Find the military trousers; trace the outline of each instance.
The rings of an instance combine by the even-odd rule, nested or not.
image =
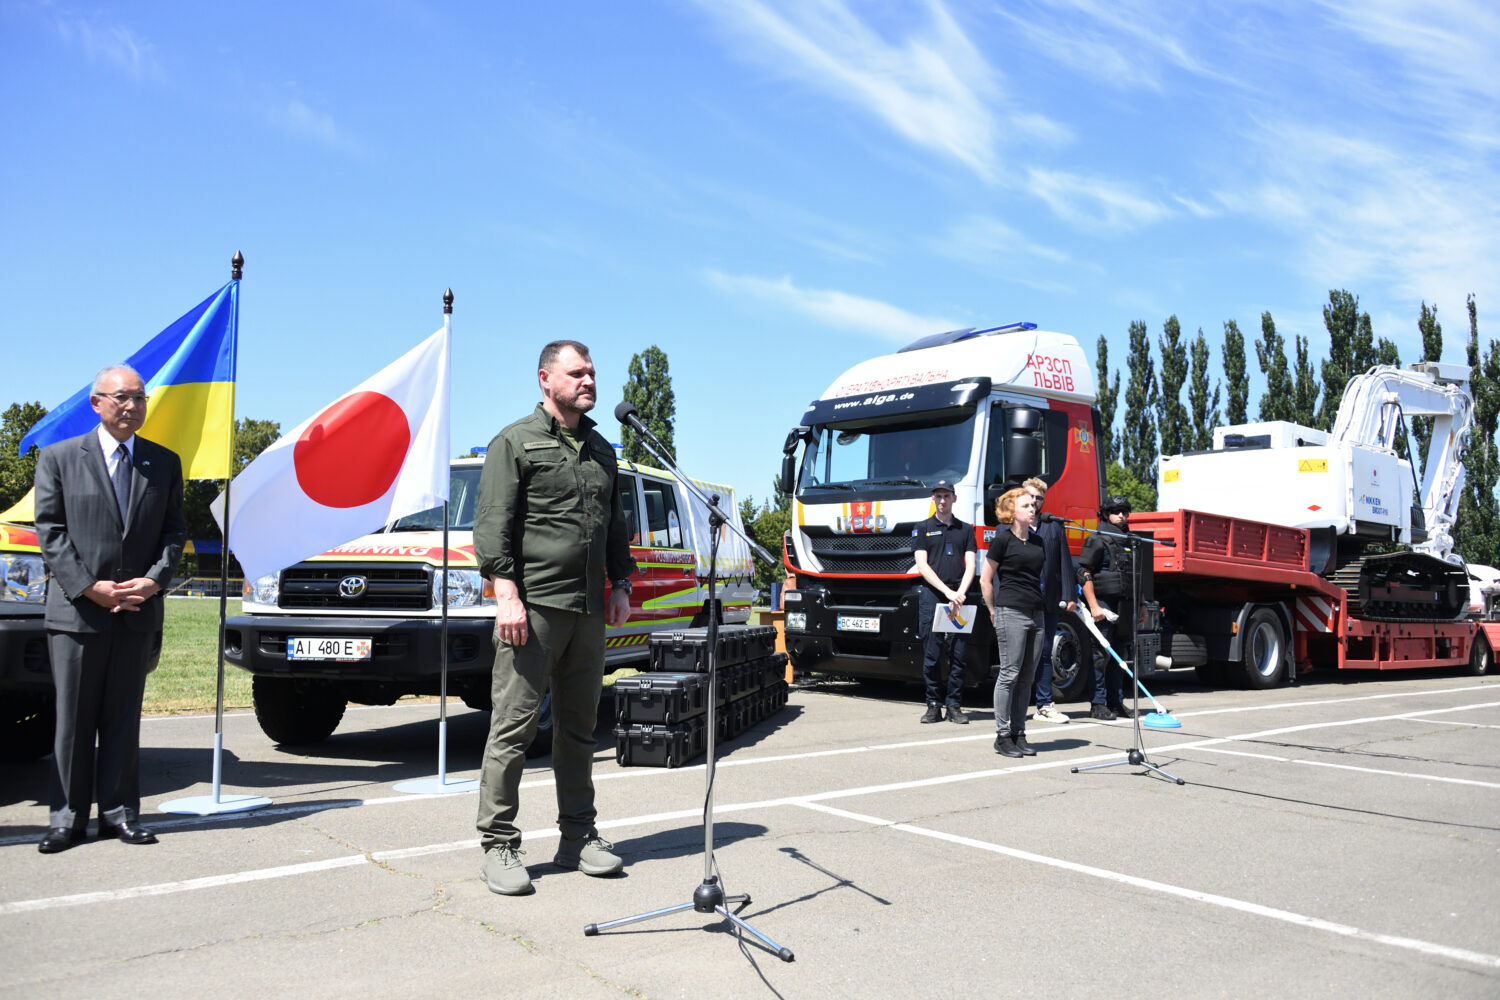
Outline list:
[[[492,717],[481,770],[477,824],[483,849],[499,846],[519,847],[522,835],[516,824],[525,754],[537,732],[543,696],[551,692],[552,758],[560,830],[563,836],[575,839],[596,833],[592,776],[595,736],[604,667],[604,612],[588,614],[532,605],[527,607],[528,637],[522,646],[497,641],[492,674]]]

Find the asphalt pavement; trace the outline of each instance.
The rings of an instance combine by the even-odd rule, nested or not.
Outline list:
[[[161,814],[161,803],[211,792],[213,718],[147,718],[142,729],[143,820],[161,839],[147,848],[90,840],[60,855],[40,856],[34,845],[46,827],[45,762],[0,767],[0,993],[8,997],[147,995],[151,997],[996,997],[1497,997],[1500,988],[1500,678],[1432,674],[1328,675],[1270,691],[1209,690],[1183,680],[1152,685],[1182,729],[1141,731],[1143,752],[1183,786],[1129,763],[1133,726],[1088,721],[1085,705],[1066,705],[1073,723],[1028,725],[1038,756],[1019,761],[997,756],[985,692],[972,695],[970,725],[922,725],[916,688],[831,681],[796,690],[784,711],[722,747],[715,779],[715,860],[727,892],[751,896],[739,915],[796,958],[789,963],[718,916],[684,910],[586,937],[584,926],[688,903],[704,878],[705,768],[619,768],[608,725],[601,721],[595,771],[601,831],[628,861],[623,875],[600,880],[553,866],[555,804],[546,757],[528,766],[520,821],[536,894],[515,899],[490,894],[480,876],[473,792],[403,795],[394,785],[437,773],[437,704],[351,709],[334,737],[314,748],[276,748],[247,713],[225,717],[222,792],[270,797],[260,811],[205,817]],[[450,781],[476,778],[488,716],[452,703],[447,735]]]

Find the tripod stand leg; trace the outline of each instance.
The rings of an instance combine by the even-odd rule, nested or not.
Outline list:
[[[780,945],[757,930],[747,922],[731,912],[724,905],[716,908],[718,912],[733,924],[751,935],[783,961],[789,963],[794,960],[794,955],[791,950]]]
[[[601,923],[592,923],[585,926],[584,931],[585,936],[595,936],[602,931],[608,930],[621,926],[692,909],[696,906],[693,902],[689,902]]]

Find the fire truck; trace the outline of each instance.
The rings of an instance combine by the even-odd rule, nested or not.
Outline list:
[[[1140,544],[1136,668],[1144,677],[1162,669],[1193,668],[1204,679],[1264,688],[1318,665],[1346,668],[1459,667],[1486,672],[1500,626],[1464,621],[1468,577],[1452,553],[1451,533],[1472,404],[1458,366],[1429,366],[1412,371],[1380,370],[1352,380],[1333,435],[1285,423],[1220,428],[1212,452],[1162,459],[1160,512],[1133,514],[1130,529],[1163,545]],[[1009,486],[1034,475],[1049,483],[1044,509],[1086,529],[1096,529],[1105,480],[1092,370],[1074,337],[1019,323],[935,335],[848,369],[811,403],[786,440],[779,487],[793,497],[793,524],[784,541],[784,561],[791,579],[784,597],[786,648],[796,668],[868,678],[917,679],[921,671],[916,573],[908,546],[913,527],[932,512],[929,485],[940,478],[955,483],[955,515],[974,524],[981,552],[994,534],[993,500]],[[1087,695],[1095,650],[1081,623],[1064,614],[1053,646],[1054,695],[1061,702]],[[1435,421],[1420,498],[1409,460],[1397,455],[1400,417],[1421,415]],[[967,681],[977,685],[990,677],[996,658],[994,639],[975,586],[970,599],[982,609],[968,648]],[[1068,541],[1076,555],[1086,534],[1070,527]],[[1381,546],[1411,545],[1409,552],[1377,552]]]
[[[444,578],[443,515],[441,507],[402,518],[386,528],[244,585],[242,613],[226,620],[225,659],[252,674],[252,698],[258,722],[270,738],[285,744],[317,743],[334,733],[349,702],[387,706],[406,694],[439,694],[443,605],[446,599],[449,689],[472,708],[489,710],[495,604],[492,586],[478,571],[472,536],[483,458],[471,457],[451,462],[447,570]],[[650,632],[706,621],[710,544],[707,513],[671,473],[622,460],[616,480],[638,569],[632,580],[630,621],[606,631],[606,670],[614,670],[646,659]],[[742,538],[721,528],[715,580],[725,623],[746,623],[753,595],[751,555]],[[721,509],[738,523],[739,513],[730,486],[694,481],[705,494],[719,493]],[[550,703],[544,700],[539,731],[528,754],[543,755],[551,749]]]

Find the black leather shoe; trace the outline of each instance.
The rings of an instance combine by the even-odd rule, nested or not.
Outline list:
[[[1129,708],[1122,704],[1109,706],[1110,710],[1119,718],[1124,719],[1132,719],[1135,713]]]
[[[923,724],[939,723],[942,719],[942,712],[940,706],[934,703],[930,703],[927,707],[925,714],[918,720]]]
[[[1105,721],[1112,721],[1117,718],[1116,714],[1107,707],[1103,705],[1096,704],[1091,706],[1090,718]]]
[[[143,845],[154,844],[158,842],[156,836],[147,828],[134,821],[126,820],[117,825],[101,821],[99,825],[99,839],[117,838],[124,843],[134,845]]]
[[[994,744],[994,752],[1008,757],[1019,758],[1023,756],[1023,752],[1017,747],[1015,743],[1008,735],[1002,734],[996,736]]]
[[[1013,735],[1012,739],[1014,746],[1025,756],[1033,756],[1037,755],[1037,751],[1028,744],[1023,733]]]
[[[38,843],[39,852],[45,854],[59,853],[68,849],[81,841],[83,836],[78,832],[70,828],[51,828]]]
[[[959,706],[949,706],[946,711],[946,717],[948,722],[958,724],[968,724],[969,721],[966,715]]]

